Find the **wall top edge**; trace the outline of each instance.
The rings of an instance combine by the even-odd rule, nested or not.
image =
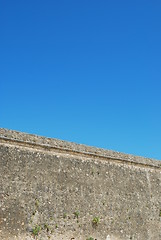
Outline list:
[[[89,146],[66,141],[53,138],[49,138],[32,134],[30,134],[13,130],[6,129],[4,128],[0,128],[0,143],[2,139],[3,140],[7,140],[11,144],[16,142],[18,147],[19,143],[29,144],[34,146],[39,145],[39,146],[53,148],[66,151],[78,153],[84,155],[92,155],[98,157],[108,158],[110,159],[123,161],[138,164],[145,165],[153,167],[161,168],[161,161],[149,158],[146,158],[129,154],[127,154],[115,151]]]

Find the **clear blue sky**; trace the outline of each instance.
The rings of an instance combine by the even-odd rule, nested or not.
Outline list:
[[[46,0],[10,1],[6,0],[0,2],[0,127],[22,131],[100,147],[132,154],[161,159],[161,0],[138,0],[132,1],[126,0],[80,0],[65,1]]]

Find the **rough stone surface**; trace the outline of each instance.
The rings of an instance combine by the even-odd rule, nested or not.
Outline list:
[[[84,240],[92,238],[99,240],[161,240],[161,162],[154,160],[77,144],[63,141],[36,136],[4,129],[0,129],[0,239],[5,240],[26,240],[37,239],[41,240],[54,239],[67,239]]]

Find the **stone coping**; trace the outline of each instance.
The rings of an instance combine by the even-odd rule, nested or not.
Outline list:
[[[146,158],[129,154],[122,153],[115,151],[94,147],[84,145],[57,139],[44,137],[35,135],[7,129],[3,128],[0,128],[0,142],[4,141],[9,143],[12,144],[27,146],[32,146],[33,148],[40,147],[48,149],[55,149],[71,154],[73,153],[89,157],[91,156],[93,157],[106,159],[110,159],[114,161],[116,160],[122,162],[129,163],[142,166],[146,166],[154,168],[158,168],[161,169],[161,161],[152,159],[150,158]]]

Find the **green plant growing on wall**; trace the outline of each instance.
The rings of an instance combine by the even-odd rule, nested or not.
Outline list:
[[[161,210],[160,208],[159,217],[161,217]]]
[[[94,217],[92,221],[92,224],[95,226],[97,226],[100,221],[99,217]]]
[[[32,230],[32,232],[34,236],[34,237],[38,236],[39,233],[41,229],[42,228],[38,225],[36,225]]]
[[[74,214],[74,215],[78,220],[79,215],[80,215],[79,211],[75,211]]]
[[[85,240],[94,240],[94,238],[90,237]]]
[[[37,209],[39,207],[39,203],[38,199],[35,199],[35,205]]]
[[[64,213],[63,216],[64,219],[67,218],[67,213]]]
[[[48,233],[50,229],[50,228],[48,224],[46,222],[44,225],[44,230],[45,228]]]

